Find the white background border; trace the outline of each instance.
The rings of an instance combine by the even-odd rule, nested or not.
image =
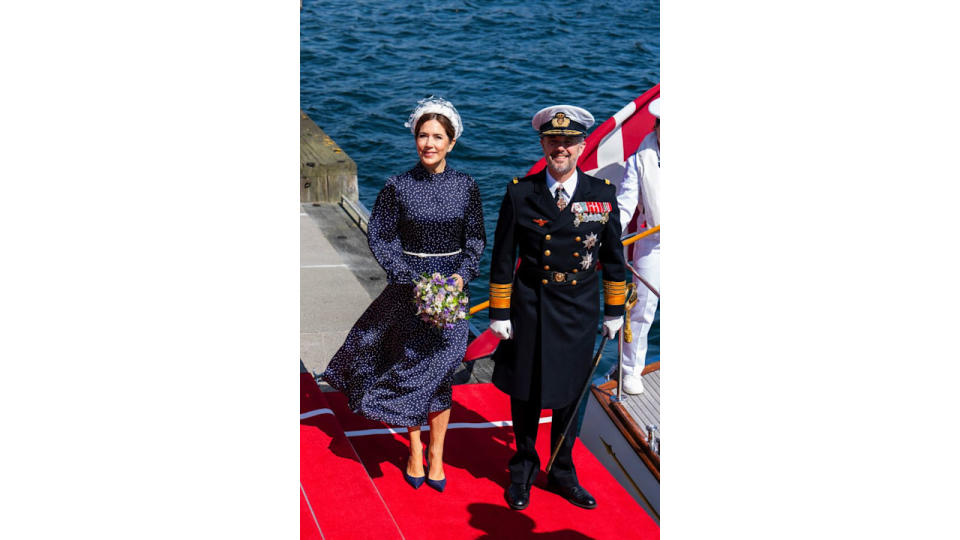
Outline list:
[[[299,13],[296,3],[178,2],[48,2],[0,7],[0,47],[5,51],[2,111],[2,325],[5,537],[70,537],[93,532],[100,538],[293,538],[299,531],[297,430],[298,218],[295,212],[299,97]],[[665,166],[663,254],[663,335],[664,538],[955,538],[954,507],[958,449],[954,436],[957,316],[956,211],[957,85],[951,56],[958,49],[952,21],[931,2],[873,3],[666,2],[662,7]]]

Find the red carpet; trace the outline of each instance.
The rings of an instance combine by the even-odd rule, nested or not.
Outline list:
[[[559,496],[544,490],[545,476],[542,471],[532,492],[530,506],[522,512],[509,509],[503,499],[504,488],[510,482],[506,464],[514,452],[512,427],[457,428],[457,423],[482,423],[510,421],[508,397],[490,384],[454,386],[454,404],[445,446],[446,491],[439,493],[426,486],[414,491],[402,478],[408,451],[406,429],[400,427],[397,434],[360,434],[351,432],[369,429],[382,430],[389,427],[357,416],[347,411],[345,397],[338,393],[324,394],[376,487],[406,539],[508,538],[513,539],[659,538],[659,528],[579,441],[574,446],[574,457],[580,482],[598,500],[598,507],[592,511],[575,507]],[[319,490],[308,494],[315,512],[318,504],[338,506],[340,519],[374,528],[384,513],[329,485],[323,500]],[[312,467],[311,459],[323,459],[320,454],[330,451],[325,443],[320,449],[312,449],[301,439],[301,470]],[[543,423],[538,438],[538,447],[543,467],[549,458],[549,423]],[[321,520],[321,525],[327,540],[350,537],[328,534]],[[381,539],[380,533],[370,530],[363,536]],[[424,444],[428,443],[429,431],[423,431]]]
[[[323,538],[330,540],[358,538],[397,539],[402,538],[392,517],[334,416],[328,412],[330,407],[309,373],[301,373],[300,471],[301,495],[301,538]]]
[[[300,519],[300,538],[303,540],[311,540],[324,538],[320,534],[318,526],[315,520],[311,509],[308,504],[302,491],[301,490],[300,503],[300,508],[301,512]]]

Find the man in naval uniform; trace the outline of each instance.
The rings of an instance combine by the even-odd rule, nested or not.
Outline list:
[[[660,224],[659,201],[660,179],[660,153],[659,142],[660,120],[660,97],[650,103],[648,110],[656,118],[654,130],[645,136],[636,153],[627,160],[623,178],[618,187],[618,200],[621,222],[625,228],[637,212],[639,225],[646,224],[646,228],[651,228]],[[651,292],[649,288],[641,282],[636,280],[637,301],[629,315],[633,339],[628,343],[624,343],[622,371],[623,391],[629,394],[643,393],[642,371],[645,365],[649,331],[653,323],[659,298]],[[660,286],[660,233],[658,232],[634,242],[633,249],[633,264],[636,271],[657,290]]]
[[[565,104],[541,109],[532,119],[533,128],[538,131],[547,166],[544,171],[509,182],[500,208],[492,255],[490,286],[490,330],[502,340],[495,354],[494,385],[511,396],[511,412],[517,449],[509,464],[511,482],[504,493],[507,504],[516,511],[527,507],[540,462],[535,446],[541,409],[552,408],[551,448],[555,447],[568,420],[577,413],[577,399],[590,372],[599,315],[599,287],[598,263],[602,263],[604,302],[603,332],[612,339],[622,324],[625,298],[625,275],[619,211],[615,187],[608,181],[587,175],[575,165],[585,145],[583,136],[595,120],[586,110]],[[572,460],[575,426],[566,438],[549,473],[547,487],[575,505],[588,509],[596,507],[596,501],[579,483]],[[514,275],[517,252],[521,262]]]

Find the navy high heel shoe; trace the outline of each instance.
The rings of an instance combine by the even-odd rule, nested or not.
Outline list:
[[[446,478],[439,480],[434,480],[430,479],[425,475],[426,484],[439,492],[443,492],[445,488]],[[427,474],[429,471],[429,461],[427,461],[427,470],[428,468]]]
[[[404,468],[403,475],[405,480],[409,484],[415,489],[421,487],[426,479],[426,475],[418,477],[414,477],[407,474]]]

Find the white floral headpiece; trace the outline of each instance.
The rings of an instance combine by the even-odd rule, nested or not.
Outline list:
[[[459,114],[453,104],[445,99],[439,97],[431,96],[419,101],[417,106],[411,114],[404,126],[409,128],[413,134],[418,120],[424,113],[437,113],[442,115],[450,120],[454,128],[455,134],[454,139],[459,139],[463,131],[462,122]]]

